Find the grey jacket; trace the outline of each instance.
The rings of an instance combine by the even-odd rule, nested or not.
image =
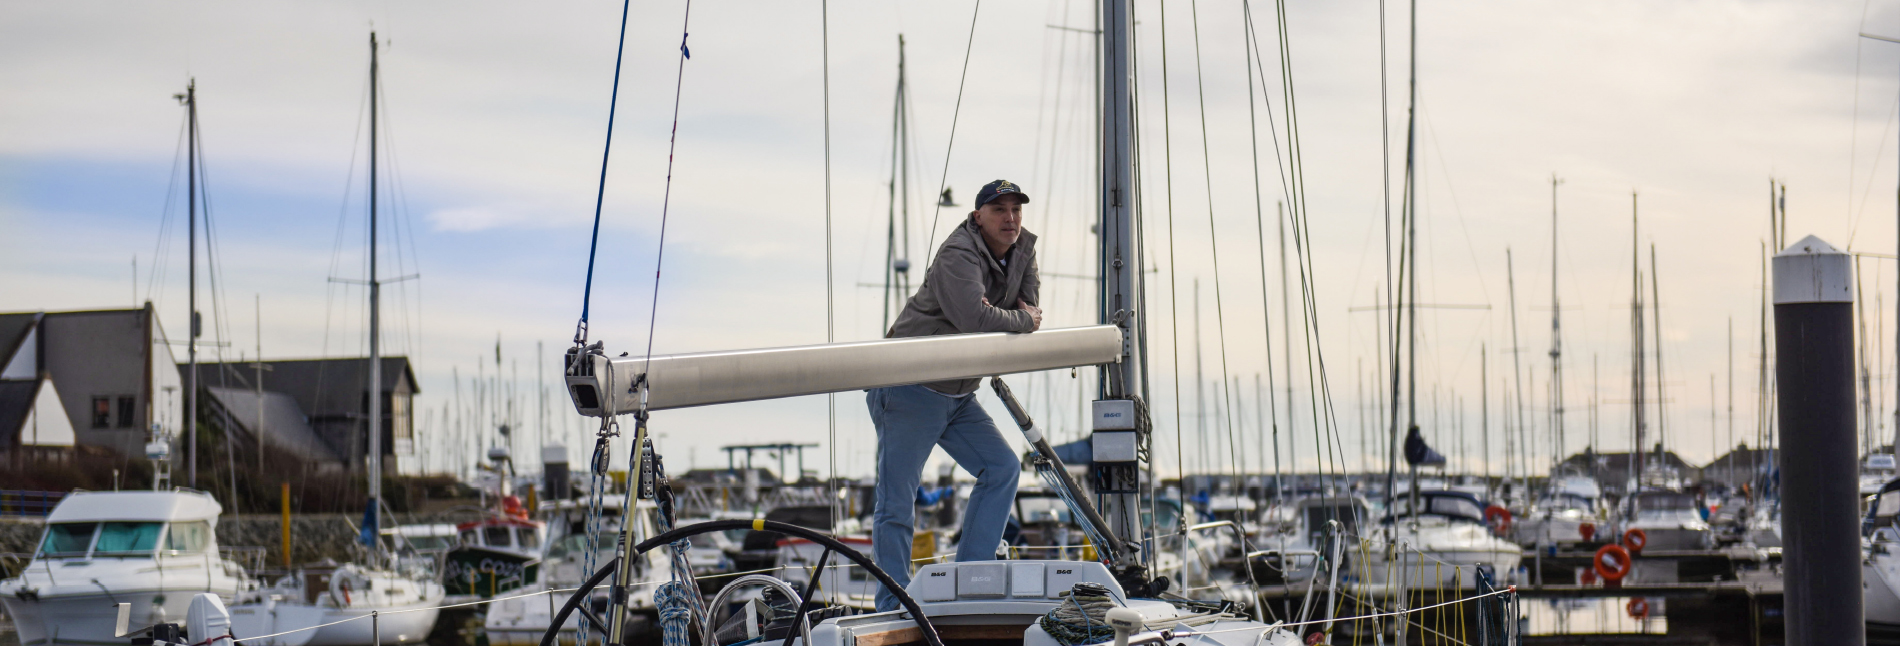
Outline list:
[[[1035,248],[1036,236],[1024,229],[1001,263],[990,253],[976,224],[968,218],[943,241],[917,292],[908,301],[886,336],[891,338],[986,332],[1031,332],[1034,324],[1028,312],[1015,309],[1018,299],[1039,307],[1039,280]],[[949,395],[965,395],[978,389],[980,378],[927,383],[927,388]]]

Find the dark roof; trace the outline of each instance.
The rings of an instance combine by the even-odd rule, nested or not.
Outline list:
[[[305,415],[316,417],[359,414],[364,406],[361,393],[365,391],[369,363],[367,358],[343,358],[264,361],[263,390],[289,395]],[[256,369],[251,361],[222,363],[200,363],[199,368],[200,383],[206,387],[255,388]],[[406,356],[382,357],[382,391],[391,392],[406,383],[411,395],[421,391]],[[180,364],[180,376],[189,376],[189,366]]]
[[[304,413],[290,396],[279,392],[265,391],[261,400],[255,391],[211,386],[206,389],[216,404],[229,414],[231,421],[255,439],[260,435],[258,427],[260,400],[262,407],[262,436],[266,443],[295,453],[305,458],[339,463],[342,459],[312,430]]]
[[[17,444],[19,432],[31,410],[40,382],[39,380],[0,380],[0,447],[11,447]]]
[[[11,359],[40,314],[29,312],[27,313],[16,313],[0,314],[0,368]]]

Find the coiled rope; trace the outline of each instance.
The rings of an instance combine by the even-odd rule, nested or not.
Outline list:
[[[1063,594],[1064,603],[1039,619],[1039,627],[1065,646],[1077,646],[1083,644],[1096,644],[1114,638],[1114,630],[1106,623],[1105,614],[1118,605],[1101,584],[1083,583],[1075,586],[1073,590]]]

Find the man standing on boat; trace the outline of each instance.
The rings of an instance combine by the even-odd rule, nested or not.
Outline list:
[[[869,390],[866,403],[878,435],[876,502],[873,520],[874,559],[900,586],[909,584],[915,501],[923,468],[935,447],[940,446],[977,481],[964,512],[957,561],[993,560],[1013,505],[1021,462],[974,395],[981,379],[965,379]],[[909,300],[886,336],[890,338],[989,332],[1034,332],[1042,323],[1034,235],[1021,228],[1023,206],[1030,200],[1017,184],[998,179],[984,186],[976,197],[974,212],[943,241],[918,290]],[[896,598],[880,587],[875,602],[879,612],[899,609]]]

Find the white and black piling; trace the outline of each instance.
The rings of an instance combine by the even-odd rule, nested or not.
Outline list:
[[[1784,580],[1785,640],[1791,646],[1860,646],[1865,644],[1857,508],[1856,453],[1852,318],[1852,264],[1848,255],[1810,235],[1773,258],[1773,287],[1780,421],[1783,439],[1781,456],[1782,518],[1785,545]]]

